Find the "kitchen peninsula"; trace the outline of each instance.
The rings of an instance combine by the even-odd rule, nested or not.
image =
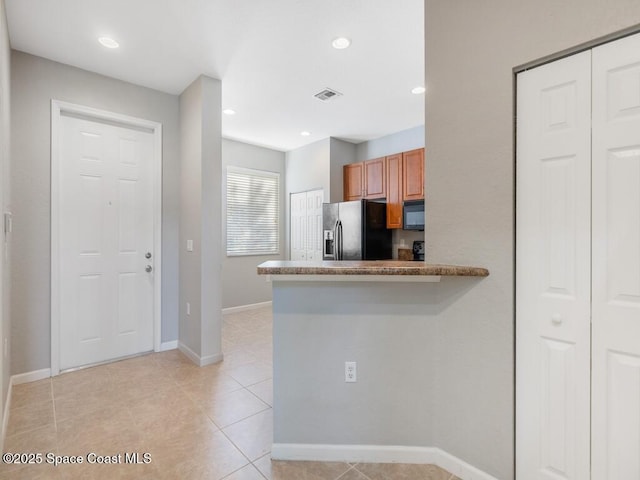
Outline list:
[[[284,279],[291,280],[312,280],[321,281],[334,280],[341,276],[350,276],[352,281],[393,281],[402,278],[412,281],[439,281],[441,276],[461,276],[484,277],[489,275],[488,269],[477,267],[451,265],[429,264],[422,262],[410,261],[377,260],[375,261],[324,261],[320,262],[302,261],[268,261],[258,266],[258,274],[265,275],[279,275],[272,280],[279,281]],[[317,277],[307,278],[308,275],[317,275]],[[296,275],[301,277],[288,277],[288,275]],[[287,277],[280,277],[287,274]]]
[[[258,274],[267,276],[273,287],[274,395],[274,441],[271,458],[321,461],[434,463],[451,470],[460,466],[449,465],[433,447],[432,437],[436,420],[432,406],[432,396],[438,375],[435,349],[429,347],[439,333],[437,315],[452,306],[489,273],[485,268],[449,265],[435,265],[412,261],[327,261],[323,262],[271,261],[258,265]],[[355,362],[355,368],[350,371],[348,383],[345,362]]]

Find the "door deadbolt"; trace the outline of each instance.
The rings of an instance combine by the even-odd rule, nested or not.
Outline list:
[[[147,252],[145,255],[146,260],[147,259],[150,259],[152,256],[151,252]]]

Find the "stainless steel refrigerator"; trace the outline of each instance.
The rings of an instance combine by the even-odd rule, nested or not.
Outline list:
[[[386,204],[381,202],[362,200],[355,201],[323,204],[323,260],[379,260],[392,258],[392,232],[386,228]]]

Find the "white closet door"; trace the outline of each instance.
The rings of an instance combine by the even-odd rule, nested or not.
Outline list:
[[[290,196],[290,256],[291,260],[306,260],[306,224],[307,220],[306,215],[306,191],[299,193],[292,193]]]
[[[517,159],[516,338],[516,474],[518,480],[585,480],[589,478],[590,394],[590,103],[591,96],[590,52],[584,52],[520,74],[517,80]]]
[[[640,36],[634,35],[593,49],[593,273],[592,430],[592,479],[597,480],[640,480]]]
[[[291,194],[290,199],[290,235],[291,241],[290,254],[291,260],[321,261],[323,257],[322,244],[322,217],[323,189]]]
[[[322,240],[322,218],[323,190],[315,190],[307,192],[307,206],[306,210],[307,222],[307,260],[316,261],[320,261],[323,259]]]

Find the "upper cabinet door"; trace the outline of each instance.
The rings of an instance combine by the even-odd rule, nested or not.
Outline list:
[[[362,199],[364,195],[364,183],[363,185],[364,175],[363,171],[364,165],[361,161],[360,163],[348,164],[343,167],[343,193],[344,201],[349,201]]]
[[[424,148],[418,149],[403,153],[403,201],[424,199]]]
[[[365,193],[364,198],[369,199],[381,199],[386,197],[386,178],[385,157],[364,162]]]
[[[403,181],[402,168],[402,155],[400,153],[386,157],[386,169],[387,191],[386,197],[387,201],[387,229],[398,229],[403,227],[403,212],[402,185]]]

